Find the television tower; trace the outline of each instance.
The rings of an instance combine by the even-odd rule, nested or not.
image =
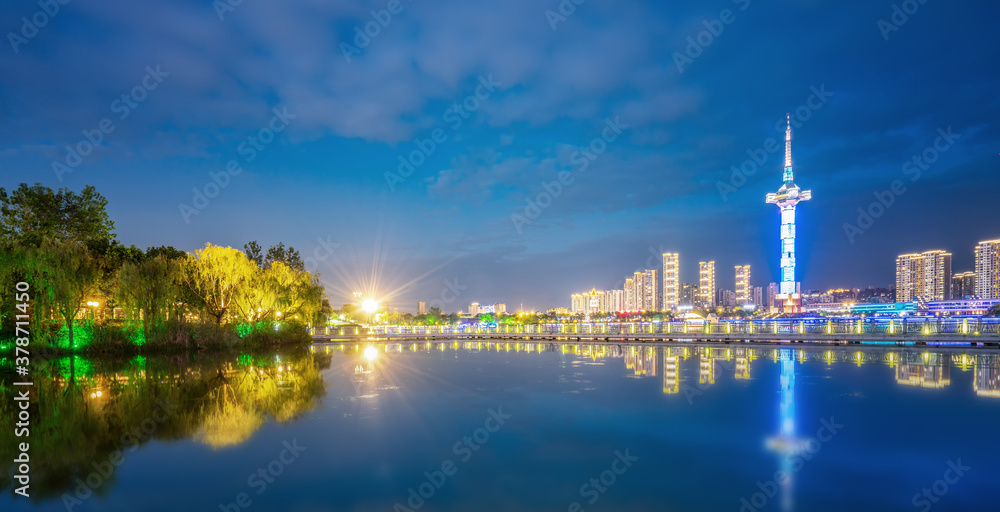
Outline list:
[[[783,312],[788,313],[799,313],[801,308],[801,298],[796,288],[795,271],[795,213],[796,205],[801,201],[811,199],[811,191],[802,191],[793,181],[793,175],[791,153],[791,130],[789,113],[787,117],[787,127],[785,137],[785,155],[783,179],[783,184],[776,193],[768,193],[765,200],[769,204],[775,204],[779,207],[781,220],[781,277],[777,299],[783,302]]]

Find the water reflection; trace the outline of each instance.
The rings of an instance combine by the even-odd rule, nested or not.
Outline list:
[[[180,356],[151,359],[139,356],[127,361],[103,362],[74,355],[34,367],[31,407],[31,458],[42,462],[32,465],[32,499],[56,496],[85,484],[104,493],[114,485],[114,472],[124,456],[152,440],[195,439],[217,450],[246,441],[269,417],[278,422],[291,422],[316,406],[326,390],[320,370],[329,366],[331,358],[302,351],[262,356],[247,354],[213,358]],[[17,442],[12,429],[0,430],[0,488],[7,490],[13,486],[10,463]],[[0,386],[0,417],[11,418],[15,416],[12,386]],[[11,360],[0,359],[0,367],[9,372]]]
[[[595,361],[622,359],[626,370],[636,377],[662,377],[664,394],[682,393],[679,362],[694,358],[698,360],[698,384],[702,387],[715,384],[720,369],[730,373],[735,380],[750,380],[755,360],[766,359],[781,365],[783,391],[785,380],[789,383],[789,401],[794,397],[794,363],[821,362],[828,364],[878,365],[894,371],[897,384],[941,390],[951,384],[951,368],[974,372],[974,392],[979,396],[1000,398],[1000,356],[994,351],[975,350],[968,352],[932,352],[909,349],[892,350],[884,348],[849,349],[781,348],[760,347],[748,348],[722,348],[690,345],[686,346],[520,342],[465,342],[450,341],[444,342],[349,344],[317,344],[317,349],[326,354],[339,353],[358,355],[372,363],[380,353],[452,351],[534,353],[558,353],[578,356]]]
[[[76,357],[51,362],[36,380],[38,390],[33,402],[33,459],[46,462],[32,467],[34,499],[61,498],[122,449],[127,452],[154,440],[193,440],[216,450],[252,447],[251,437],[269,422],[291,423],[315,408],[330,389],[324,410],[337,413],[297,423],[297,430],[310,421],[317,432],[353,439],[376,432],[365,446],[375,447],[352,460],[350,447],[337,446],[338,454],[355,463],[339,474],[353,485],[377,469],[377,478],[394,479],[393,465],[406,460],[413,443],[392,444],[394,438],[425,430],[450,442],[453,432],[437,434],[452,424],[465,430],[464,416],[444,413],[484,389],[507,397],[508,388],[519,387],[544,398],[544,404],[563,404],[566,417],[591,401],[605,400],[622,415],[621,428],[650,422],[650,432],[668,431],[690,436],[702,431],[724,440],[718,432],[752,433],[743,444],[761,453],[737,452],[753,461],[754,479],[765,479],[779,469],[789,478],[771,504],[772,509],[793,510],[793,501],[809,502],[809,473],[797,473],[796,463],[812,430],[816,412],[810,409],[821,385],[830,388],[831,377],[854,379],[854,367],[870,368],[856,388],[874,394],[870,386],[898,387],[910,396],[969,395],[969,399],[989,405],[1000,395],[997,352],[969,350],[937,351],[879,347],[839,349],[754,346],[656,345],[448,341],[444,342],[317,344],[307,351],[205,357],[141,358],[110,363]],[[15,441],[10,428],[0,432],[0,458],[10,462]],[[733,444],[721,447],[717,467],[739,466]],[[370,497],[412,485],[406,472],[390,486],[370,489]],[[11,387],[1,387],[0,414],[11,418]],[[0,463],[0,488],[11,489],[9,462]],[[546,429],[542,422],[524,427],[533,443]],[[685,458],[685,443],[678,443],[662,454]],[[693,407],[684,404],[712,389],[722,390]],[[224,457],[205,449],[204,464],[219,464]],[[567,402],[555,395],[597,390]],[[374,469],[361,463],[374,453],[383,465]],[[324,477],[338,468],[319,465],[312,474]],[[576,441],[565,453],[586,452],[586,443]],[[540,375],[558,375],[558,386],[535,379]],[[99,492],[111,492],[115,478],[113,471]],[[500,465],[489,468],[483,458],[483,474],[509,469]],[[638,398],[635,391],[646,383],[649,393]],[[556,445],[572,431],[547,439]],[[758,422],[746,405],[751,404],[763,419]],[[566,473],[571,488],[579,475]],[[10,361],[0,359],[0,368],[10,369]],[[693,421],[689,430],[678,419]],[[442,390],[455,394],[439,400]],[[478,353],[492,353],[491,357],[470,357]],[[308,429],[294,432],[308,439]],[[972,394],[962,378],[971,381]]]

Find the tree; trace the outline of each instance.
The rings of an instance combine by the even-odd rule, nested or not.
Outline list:
[[[261,247],[256,240],[253,240],[244,245],[244,251],[248,259],[256,263],[258,267],[265,268],[264,255]]]
[[[273,262],[279,262],[283,263],[292,269],[301,272],[305,270],[305,266],[298,251],[290,246],[286,249],[283,243],[279,244],[268,249],[265,259],[266,266],[270,266]]]
[[[21,245],[38,248],[44,240],[55,239],[91,243],[108,243],[114,239],[114,223],[106,212],[107,200],[92,186],[87,185],[79,195],[63,187],[56,192],[39,184],[32,186],[22,183],[20,187],[8,193],[6,189],[0,187],[0,245]]]
[[[242,251],[228,247],[213,246],[210,242],[205,248],[195,251],[194,255],[187,260],[181,277],[185,285],[199,301],[206,313],[215,318],[218,326],[229,311],[243,288],[248,286],[249,280],[253,277],[256,266]]]
[[[283,243],[270,247],[265,254],[258,242],[254,240],[244,245],[244,250],[248,258],[262,268],[267,269],[275,262],[280,262],[297,271],[301,272],[305,270],[305,265],[298,251],[292,247],[285,248]]]
[[[35,297],[41,307],[36,307],[36,319],[41,323],[51,310],[62,316],[68,331],[70,348],[74,344],[73,321],[79,311],[84,300],[94,287],[100,271],[98,262],[83,243],[75,241],[45,240],[40,247],[29,252],[29,260],[27,265],[29,279],[35,284],[36,290]]]
[[[164,320],[172,304],[176,301],[177,293],[178,262],[161,255],[149,258],[138,263],[126,262],[117,273],[117,283],[118,299],[127,311],[130,320],[141,319],[144,339],[148,340],[152,326]]]

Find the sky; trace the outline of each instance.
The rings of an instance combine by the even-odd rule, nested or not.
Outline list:
[[[164,244],[191,251],[210,243],[241,248],[247,242],[293,245],[322,277],[335,307],[358,291],[411,313],[420,299],[448,311],[466,310],[470,302],[505,302],[510,310],[568,306],[571,292],[618,287],[637,269],[661,267],[661,252],[679,252],[683,282],[696,282],[698,261],[715,260],[719,287],[733,288],[733,265],[750,264],[755,287],[777,280],[779,212],[763,198],[780,186],[786,112],[792,115],[795,182],[814,196],[798,206],[798,276],[806,290],[890,285],[897,254],[937,249],[952,251],[954,271],[972,270],[975,243],[1000,237],[996,220],[1000,157],[1000,49],[994,32],[1000,5],[985,1],[919,1],[729,0],[702,2],[508,0],[504,2],[436,1],[74,1],[43,8],[35,1],[7,2],[0,17],[5,46],[0,51],[0,186],[10,188],[24,182],[79,190],[89,183],[107,198],[120,241],[142,247]]]

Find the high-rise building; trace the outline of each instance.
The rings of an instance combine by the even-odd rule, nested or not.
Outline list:
[[[623,290],[616,289],[614,290],[608,290],[604,292],[604,301],[599,310],[600,312],[609,313],[616,313],[624,310],[624,295]]]
[[[681,293],[679,273],[679,253],[663,253],[663,302],[662,306],[664,311],[673,311],[681,304]]]
[[[660,271],[657,269],[647,269],[644,271],[643,286],[643,311],[650,311],[657,312],[662,310],[660,294],[660,284],[659,275]]]
[[[716,290],[715,269],[715,261],[699,262],[699,306],[705,308],[711,308],[716,306],[715,297]]]
[[[779,307],[777,296],[780,292],[780,288],[778,283],[769,283],[767,290],[767,296],[766,300],[768,309],[773,312]]]
[[[993,299],[1000,298],[1000,240],[981,241],[975,248],[975,295],[981,299]]]
[[[717,290],[716,297],[716,305],[721,307],[730,308],[734,307],[736,304],[735,298],[735,294],[733,290],[723,289],[721,288]]]
[[[975,285],[976,279],[976,275],[974,271],[966,271],[968,272],[957,273],[952,276],[952,288],[951,299],[965,299],[976,295],[976,290]]]
[[[417,313],[418,315],[422,315],[426,314],[426,302],[422,301],[419,301],[417,305]]]
[[[687,306],[695,306],[699,299],[698,285],[690,283],[683,283],[681,286],[681,291],[680,304]]]
[[[807,190],[803,191],[794,183],[793,178],[791,151],[791,130],[789,113],[785,137],[785,154],[783,178],[783,184],[776,193],[768,193],[765,200],[769,204],[775,204],[779,207],[781,220],[781,276],[778,299],[782,302],[784,312],[796,313],[800,311],[800,297],[796,290],[795,263],[795,213],[796,205],[801,201],[811,199],[811,191]]]
[[[633,311],[644,311],[645,302],[645,273],[637,270],[633,275],[633,287],[634,307]]]
[[[590,292],[571,295],[571,306],[570,311],[575,314],[612,313],[623,310],[623,290],[614,290],[600,291],[593,288]],[[499,314],[506,311],[506,305],[501,303],[493,305]]]
[[[635,287],[633,278],[626,278],[623,291],[624,301],[624,311],[631,312],[637,310],[636,305]]]
[[[896,266],[896,302],[910,302],[918,299],[929,300],[946,300],[951,298],[951,254],[941,250],[934,250],[916,254],[905,254],[897,257]]]
[[[753,303],[757,308],[761,308],[764,304],[763,297],[763,287],[753,287]]]
[[[752,302],[752,290],[750,284],[750,265],[737,265],[735,268],[735,304],[741,306]]]
[[[480,304],[475,302],[469,305],[469,314],[472,315],[476,315],[480,314]]]
[[[492,305],[496,314],[506,314],[507,310],[506,305],[505,303],[496,303]]]

